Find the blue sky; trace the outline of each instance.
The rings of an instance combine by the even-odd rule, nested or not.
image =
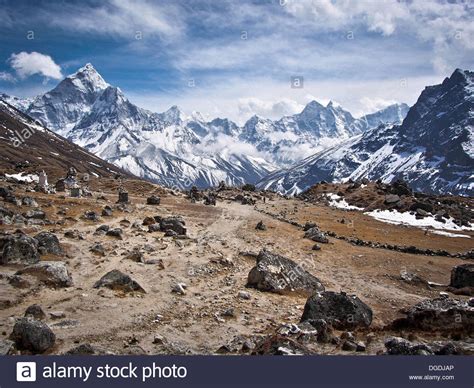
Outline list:
[[[95,1],[0,1],[0,91],[24,97],[44,92],[55,86],[61,78],[73,72],[88,62],[92,63],[108,82],[121,88],[132,102],[154,111],[162,111],[176,104],[186,112],[199,111],[210,117],[225,116],[241,122],[254,114],[275,118],[300,111],[307,102],[314,99],[324,102],[335,100],[356,115],[373,111],[396,101],[414,103],[424,86],[440,82],[456,68],[474,69],[474,2],[421,1],[275,0],[244,1],[206,0],[169,1],[121,0]],[[304,88],[291,88],[291,76],[303,76]]]

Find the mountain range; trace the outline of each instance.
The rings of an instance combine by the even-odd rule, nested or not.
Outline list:
[[[259,183],[259,187],[295,194],[303,191],[319,181],[344,181],[365,178],[372,180],[380,179],[384,182],[392,182],[398,179],[406,180],[414,190],[427,193],[474,195],[474,72],[457,69],[451,76],[438,85],[426,87],[401,124],[397,125],[382,124],[306,158],[287,169],[271,173]]]
[[[2,94],[0,98],[37,120],[41,124],[101,158],[135,175],[169,187],[186,188],[195,185],[201,188],[215,186],[222,181],[230,185],[254,183],[261,187],[292,194],[301,192],[320,180],[337,181],[364,178],[388,181],[403,178],[416,190],[472,195],[472,72],[457,70],[440,85],[426,88],[412,109],[405,104],[396,104],[358,119],[331,100],[326,106],[311,100],[300,113],[273,120],[254,115],[241,127],[225,117],[207,121],[198,113],[188,116],[175,106],[160,114],[141,108],[130,102],[120,89],[107,83],[91,64],[87,64],[75,73],[67,77],[50,91],[33,99],[25,100]]]

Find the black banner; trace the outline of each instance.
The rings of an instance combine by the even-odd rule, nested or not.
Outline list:
[[[415,356],[297,356],[283,357],[249,356],[245,357],[231,356],[54,356],[8,356],[0,358],[0,388],[25,387],[100,387],[111,385],[115,387],[243,387],[412,387],[473,387],[473,358],[468,356],[443,357]]]

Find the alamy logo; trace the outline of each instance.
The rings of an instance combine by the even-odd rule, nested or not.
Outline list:
[[[16,367],[16,378],[17,382],[35,382],[36,380],[36,363],[34,362],[17,362]]]

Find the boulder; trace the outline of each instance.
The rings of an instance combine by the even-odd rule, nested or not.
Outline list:
[[[308,229],[305,233],[304,238],[310,239],[316,242],[323,243],[328,243],[329,241],[325,234],[318,229],[317,227],[315,227]]]
[[[177,233],[177,235],[186,235],[187,231],[185,226],[185,222],[182,217],[178,216],[173,216],[169,217],[163,218],[160,221],[160,225],[161,231],[166,232],[167,230],[171,230]]]
[[[337,329],[343,330],[348,329],[353,329],[359,327],[369,327],[372,321],[372,310],[355,295],[349,295],[343,292],[339,293],[330,291],[320,293],[316,293],[307,299],[301,319],[301,322],[322,319]]]
[[[316,291],[324,291],[324,287],[318,279],[307,271],[302,266],[287,258],[264,250],[262,250],[256,258],[256,266],[252,268],[248,276],[247,287],[250,287],[269,292],[282,293],[296,291],[294,292],[312,293]]]
[[[474,331],[474,307],[470,306],[467,300],[454,299],[444,296],[438,298],[425,300],[408,309],[406,313],[406,318],[398,319],[393,323],[393,327],[397,329],[402,328],[413,328],[426,331],[445,331],[450,332],[460,330],[470,332]]]
[[[52,233],[48,232],[41,232],[34,237],[38,242],[38,248],[41,254],[46,254],[61,255],[64,253],[57,236]]]
[[[18,349],[28,350],[34,353],[42,353],[54,346],[56,338],[55,335],[46,323],[34,319],[30,317],[25,317],[17,320],[13,328],[10,339],[14,341]]]
[[[401,199],[400,199],[399,195],[393,194],[387,194],[385,198],[385,204],[389,205],[398,203]]]
[[[25,311],[24,317],[30,316],[37,320],[42,320],[47,317],[40,305],[36,304],[32,304],[34,305],[30,305]]]
[[[399,337],[392,337],[385,341],[385,346],[387,350],[387,354],[392,355],[433,355],[434,353],[432,349],[426,345],[422,344],[414,344],[407,340],[403,338]]]
[[[450,286],[456,288],[470,287],[474,287],[474,264],[470,263],[466,263],[468,264],[463,264],[456,266],[452,269]]]
[[[115,290],[126,292],[140,292],[144,293],[145,291],[140,285],[129,276],[125,274],[118,270],[112,270],[106,274],[99,280],[94,284],[93,288],[98,288],[105,287],[110,289]]]
[[[9,235],[0,238],[0,247],[2,253],[0,257],[0,264],[32,264],[36,263],[41,259],[38,250],[38,241],[35,239],[25,235],[19,234]]]
[[[43,261],[36,264],[27,267],[18,271],[15,275],[22,275],[26,274],[34,276],[43,283],[53,287],[69,287],[73,284],[71,276],[69,272],[65,263],[61,261]]]
[[[156,196],[157,195],[153,195],[147,198],[147,204],[150,205],[160,205],[161,200],[160,197]]]

